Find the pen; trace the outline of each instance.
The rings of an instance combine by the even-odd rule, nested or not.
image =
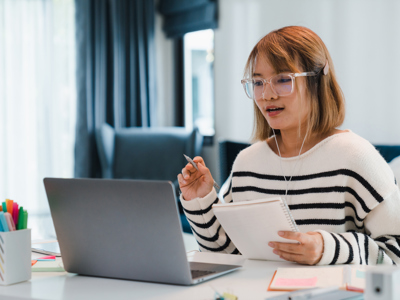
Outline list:
[[[188,156],[184,154],[183,154],[186,160],[198,171],[199,171],[199,170],[196,163]],[[219,186],[215,181],[214,179],[213,185],[218,191],[220,188]]]
[[[313,297],[322,295],[327,294],[336,290],[338,290],[338,287],[336,286],[332,287],[322,288],[315,288],[307,290],[296,292],[291,294],[288,298],[290,300],[299,300],[312,299]]]

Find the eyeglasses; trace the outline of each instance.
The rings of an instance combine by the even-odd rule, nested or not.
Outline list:
[[[251,99],[258,100],[264,97],[264,91],[267,84],[270,84],[272,90],[276,95],[281,96],[288,96],[293,92],[294,86],[295,77],[312,76],[318,75],[316,72],[304,72],[302,73],[282,73],[272,77],[269,79],[256,78],[246,79],[240,80],[243,86],[247,97]]]

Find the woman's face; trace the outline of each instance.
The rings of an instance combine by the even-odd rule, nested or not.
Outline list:
[[[272,129],[279,129],[282,133],[294,130],[298,130],[299,126],[304,129],[307,128],[306,124],[309,113],[309,99],[306,98],[304,77],[297,77],[296,81],[298,89],[294,86],[293,92],[287,96],[277,96],[271,88],[270,83],[265,87],[263,97],[255,101],[261,112],[269,124]],[[253,78],[258,78],[269,79],[273,76],[277,75],[269,63],[264,59],[258,59],[256,62]]]

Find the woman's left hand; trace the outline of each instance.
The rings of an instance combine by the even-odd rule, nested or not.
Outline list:
[[[300,264],[314,265],[318,263],[322,257],[324,249],[324,243],[323,238],[321,234],[317,232],[311,232],[303,233],[299,232],[283,231],[277,232],[281,237],[292,240],[298,241],[300,244],[293,243],[271,242],[268,245],[273,248],[274,248],[273,252],[278,255],[284,260],[296,262]]]

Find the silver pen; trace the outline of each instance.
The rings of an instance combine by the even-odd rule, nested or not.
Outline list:
[[[188,156],[184,154],[183,154],[186,160],[198,171],[199,171],[199,170],[196,163]],[[218,190],[220,189],[219,185],[215,182],[215,179],[213,182],[213,186]]]

